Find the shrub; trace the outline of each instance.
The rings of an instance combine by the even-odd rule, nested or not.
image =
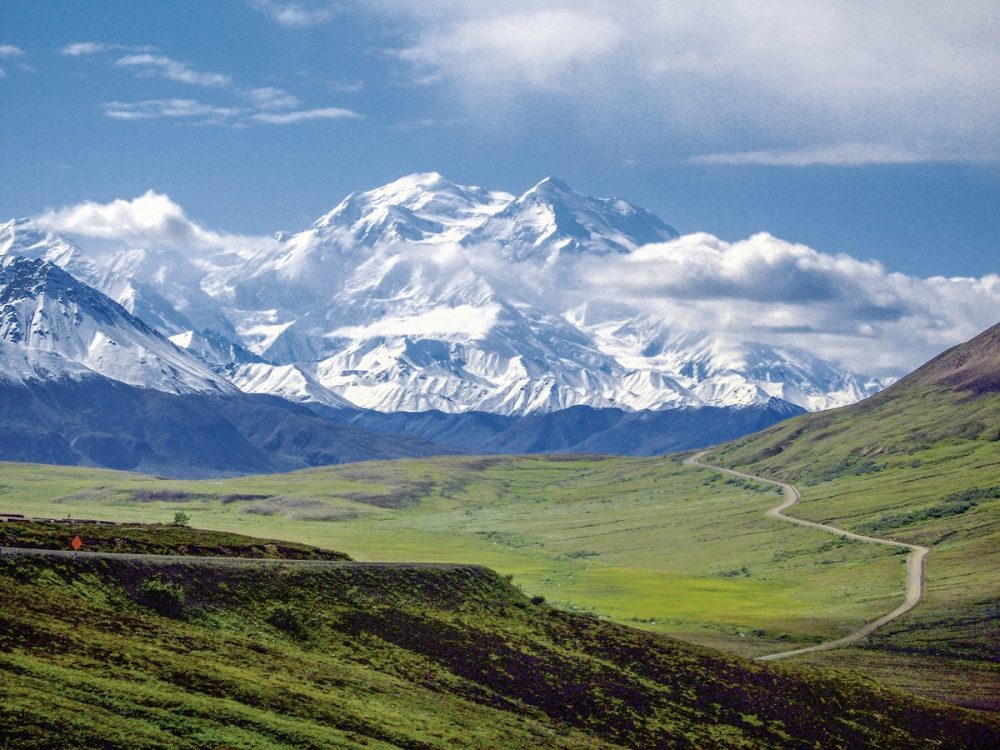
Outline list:
[[[178,617],[182,614],[186,600],[185,590],[180,586],[165,580],[160,576],[155,576],[143,581],[139,587],[139,603],[152,609],[161,614],[172,617]]]
[[[186,512],[180,511],[175,513],[172,525],[176,527],[187,527],[190,521],[190,517]]]
[[[305,630],[305,619],[301,611],[296,607],[289,603],[277,603],[271,607],[265,619],[270,624],[278,629],[295,636],[300,636],[304,634]]]
[[[962,514],[976,507],[981,502],[1000,498],[1000,484],[989,487],[971,488],[966,490],[950,493],[934,504],[915,509],[884,514],[875,520],[857,525],[857,529],[863,533],[871,533],[901,528],[920,522],[945,518]]]

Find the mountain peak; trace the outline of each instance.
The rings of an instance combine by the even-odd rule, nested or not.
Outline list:
[[[545,194],[552,194],[556,195],[563,194],[577,195],[577,193],[564,181],[556,177],[550,176],[546,176],[526,192],[526,194],[530,193]]]
[[[453,182],[444,177],[440,172],[433,171],[427,172],[417,172],[405,175],[387,184],[383,189],[398,186],[400,187],[413,185],[417,186],[428,187],[444,184],[448,186],[456,186]]]
[[[64,252],[68,250],[77,250],[74,245],[67,240],[40,226],[28,218],[12,219],[0,225],[0,255],[21,255],[27,257],[40,257],[53,251]]]
[[[443,241],[456,241],[513,200],[511,195],[474,186],[458,185],[436,172],[422,172],[407,175],[385,185],[367,191],[351,193],[335,208],[316,222],[313,228],[322,233],[345,230],[356,243],[366,246],[402,240],[417,242],[428,240]]]
[[[640,245],[674,239],[679,233],[652,213],[618,198],[607,199],[588,196],[574,190],[562,180],[549,175],[487,220],[467,238],[466,243],[484,242],[499,244],[504,250],[504,254],[513,259],[542,258],[550,261],[565,253],[589,253],[598,255],[630,252]]]
[[[121,382],[176,393],[233,393],[234,388],[200,362],[186,356],[164,338],[103,293],[85,284],[49,261],[12,255],[0,258],[0,338],[30,352],[45,352],[53,361],[64,360],[69,370],[84,367]]]

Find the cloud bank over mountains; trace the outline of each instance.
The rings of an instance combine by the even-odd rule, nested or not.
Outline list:
[[[208,229],[187,217],[185,210],[166,195],[151,190],[131,200],[117,199],[104,204],[88,201],[45,211],[33,218],[37,224],[57,233],[75,237],[103,240],[122,246],[189,251],[202,254],[230,250],[270,247],[274,244],[273,238],[226,234]]]
[[[1000,318],[1000,275],[990,274],[977,278],[916,277],[894,272],[875,261],[858,259],[844,253],[828,253],[761,233],[732,244],[706,233],[694,233],[670,241],[647,244],[626,253],[595,256],[585,252],[511,259],[493,242],[390,242],[374,248],[365,262],[374,267],[424,268],[416,275],[449,280],[482,279],[511,299],[523,299],[559,315],[575,317],[582,326],[596,316],[598,323],[614,320],[617,308],[628,310],[619,317],[642,317],[664,321],[688,330],[709,330],[724,340],[752,340],[800,349],[852,369],[876,375],[901,375],[939,350],[977,334]],[[183,208],[166,196],[151,190],[137,198],[104,203],[86,202],[47,210],[33,218],[36,224],[70,237],[99,240],[107,246],[179,250],[193,259],[227,251],[255,255],[275,253],[280,241],[274,237],[231,234],[210,229],[190,218]],[[482,315],[460,305],[452,309],[435,308],[409,320],[387,315],[364,326],[366,335],[420,335],[451,328],[464,336],[485,337],[493,325],[503,325],[495,307],[481,306]],[[346,260],[327,259],[329,273]],[[348,323],[340,332],[361,335]],[[352,239],[344,235],[342,246],[350,248]]]
[[[497,114],[492,102],[532,102],[531,90],[566,94],[558,102],[600,125],[610,111],[628,115],[639,129],[671,128],[686,131],[694,141],[724,143],[735,131],[772,147],[746,152],[710,151],[695,159],[703,163],[798,165],[805,163],[846,165],[999,158],[1000,88],[1000,5],[970,0],[959,7],[937,0],[858,4],[829,0],[807,3],[684,2],[680,0],[601,0],[492,3],[433,0],[417,4],[383,0],[375,6],[392,19],[404,19],[416,28],[394,52],[420,82],[452,86],[470,103],[469,110]]]

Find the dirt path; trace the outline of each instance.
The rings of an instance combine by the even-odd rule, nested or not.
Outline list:
[[[0,547],[0,557],[39,556],[66,559],[100,559],[138,561],[164,565],[182,563],[186,565],[199,565],[209,567],[277,567],[281,566],[331,568],[406,569],[423,570],[467,570],[478,569],[483,566],[471,564],[447,563],[399,563],[288,559],[168,555],[128,553],[94,552],[13,547]]]
[[[925,558],[930,551],[927,547],[858,534],[831,526],[783,515],[785,511],[800,501],[800,494],[792,485],[740,472],[723,467],[702,463],[700,459],[709,451],[703,451],[684,460],[686,464],[712,469],[729,475],[774,485],[782,489],[784,496],[783,503],[765,512],[768,517],[802,526],[820,529],[848,539],[869,543],[881,544],[908,550],[906,595],[902,604],[887,614],[838,639],[803,648],[760,656],[758,660],[764,661],[781,659],[802,654],[839,648],[858,642],[879,628],[913,609],[923,597]]]

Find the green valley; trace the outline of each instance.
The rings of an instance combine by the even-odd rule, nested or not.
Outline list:
[[[835,639],[893,609],[903,597],[905,557],[899,550],[844,540],[825,532],[776,522],[764,514],[780,500],[775,487],[682,464],[681,457],[510,456],[444,458],[349,464],[274,475],[183,481],[99,470],[8,463],[0,465],[0,505],[7,512],[164,523],[181,511],[198,527],[342,550],[358,561],[477,563],[507,576],[528,596],[540,596],[558,607],[752,657]],[[705,460],[795,483],[804,495],[793,514],[849,530],[929,546],[925,601],[854,648],[800,657],[796,661],[855,669],[912,692],[978,708],[997,709],[1000,578],[1000,401],[992,380],[1000,369],[997,328],[926,366],[878,396],[845,409],[799,417],[764,432],[712,451]]]
[[[166,521],[179,511],[188,513],[196,526],[278,538],[344,550],[357,560],[457,562],[485,564],[514,579],[524,590],[568,609],[596,613],[621,622],[752,655],[825,640],[890,610],[902,587],[901,560],[887,550],[843,543],[822,532],[790,528],[766,519],[763,512],[779,498],[772,489],[682,465],[679,460],[584,457],[507,457],[499,458],[449,458],[345,465],[281,475],[188,482],[66,468],[5,464],[0,472],[5,489],[0,500],[5,509],[57,517],[97,516],[121,520]]]

